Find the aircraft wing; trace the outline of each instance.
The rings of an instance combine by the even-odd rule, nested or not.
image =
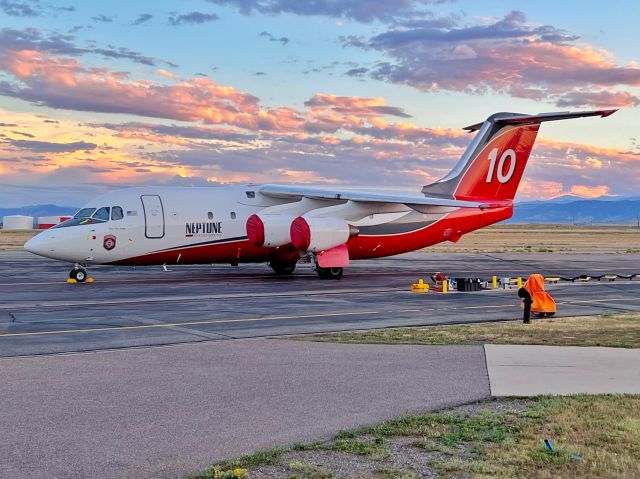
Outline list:
[[[442,198],[421,196],[415,195],[389,194],[333,189],[329,189],[300,186],[269,184],[258,187],[258,192],[268,197],[298,199],[305,198],[316,200],[342,200],[360,203],[384,203],[403,204],[420,211],[422,207],[476,208],[485,209],[491,207],[485,203]]]

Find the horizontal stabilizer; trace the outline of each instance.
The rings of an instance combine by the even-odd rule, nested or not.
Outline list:
[[[509,114],[502,113],[489,118],[496,124],[512,124],[516,125],[541,123],[541,122],[561,120],[593,116],[606,117],[615,113],[618,109],[609,109],[605,110],[601,110],[577,112],[562,112],[544,113],[535,115],[517,114]],[[469,131],[475,131],[481,128],[484,122],[481,122],[462,129]]]

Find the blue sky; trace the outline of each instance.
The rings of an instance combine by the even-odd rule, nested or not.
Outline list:
[[[457,130],[496,111],[530,112],[618,107],[623,109],[608,120],[592,119],[544,125],[520,197],[540,198],[567,194],[633,194],[639,156],[638,111],[640,83],[637,24],[640,8],[637,2],[619,1],[613,11],[606,2],[579,2],[358,0],[301,2],[290,0],[210,0],[113,2],[49,2],[42,0],[0,0],[0,204],[13,206],[26,203],[21,193],[28,191],[33,202],[81,202],[80,198],[123,185],[150,184],[206,184],[242,181],[268,181],[361,184],[413,188],[444,175],[470,139]]]

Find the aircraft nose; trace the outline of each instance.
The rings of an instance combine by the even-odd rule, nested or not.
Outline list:
[[[32,253],[39,255],[44,255],[48,248],[47,242],[42,236],[42,234],[38,234],[26,242],[24,246],[24,249]]]

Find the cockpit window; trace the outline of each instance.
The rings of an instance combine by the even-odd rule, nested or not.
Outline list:
[[[95,220],[90,216],[96,212],[96,208],[83,208],[76,213],[73,218],[71,218],[53,227],[54,228],[61,228],[82,225],[88,225],[103,222],[99,219]]]
[[[112,207],[102,207],[98,209],[94,208],[84,208],[78,211],[74,216],[74,217],[53,227],[55,228],[59,228],[83,225],[93,225],[108,222],[110,218],[113,220],[120,220],[124,218],[124,213],[122,207],[116,206]]]
[[[92,215],[92,219],[97,222],[105,222],[109,220],[110,207],[101,207]]]
[[[123,210],[122,208],[118,206],[114,206],[111,210],[111,220],[120,220],[124,218]]]
[[[74,218],[86,218],[90,217],[94,213],[96,209],[94,208],[84,208],[80,210],[74,215]]]

